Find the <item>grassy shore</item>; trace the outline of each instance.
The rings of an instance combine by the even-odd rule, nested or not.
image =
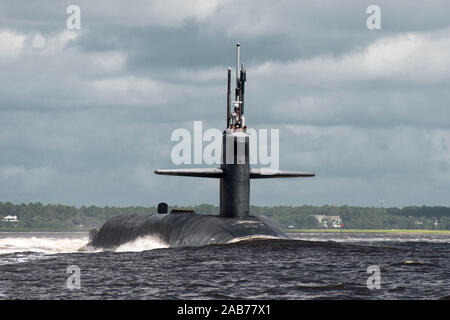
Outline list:
[[[342,232],[343,233],[404,233],[425,234],[446,234],[450,235],[450,230],[434,230],[412,229],[341,229],[288,229],[284,232],[291,233],[338,233]]]

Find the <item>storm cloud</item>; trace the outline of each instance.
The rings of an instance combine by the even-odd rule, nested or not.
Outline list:
[[[176,128],[192,129],[194,120],[203,120],[204,128],[223,128],[226,103],[226,68],[234,65],[235,42],[241,42],[241,59],[247,68],[246,111],[247,124],[253,128],[280,129],[280,169],[316,172],[316,178],[252,181],[251,203],[259,205],[341,204],[375,206],[383,199],[385,206],[425,205],[450,205],[450,54],[450,8],[445,1],[376,1],[233,1],[166,1],[130,3],[126,1],[76,1],[81,10],[81,30],[69,30],[66,25],[68,1],[35,1],[27,3],[4,1],[0,4],[0,201],[56,203],[79,205],[154,205],[161,201],[181,205],[218,202],[219,183],[208,179],[154,176],[153,171],[158,168],[174,168],[169,155],[175,143],[169,139]],[[366,8],[374,3],[381,8],[381,30],[368,30]]]

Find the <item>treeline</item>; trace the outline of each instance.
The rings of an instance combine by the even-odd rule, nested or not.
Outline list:
[[[322,227],[314,216],[317,215],[340,216],[346,229],[419,229],[442,230],[450,230],[450,207],[423,207],[412,206],[401,208],[385,208],[365,207],[343,206],[304,206],[294,207],[283,206],[277,207],[251,207],[251,212],[256,215],[263,215],[268,217],[282,227],[285,228],[292,226],[299,229],[313,229]]]
[[[314,215],[325,215],[340,216],[346,229],[427,229],[450,230],[450,207],[419,207],[413,206],[401,208],[385,208],[342,206],[309,206],[305,205],[294,207],[286,206],[270,207],[250,206],[251,215],[259,215],[268,217],[271,221],[283,228],[291,226],[298,229],[308,229],[323,228]],[[17,205],[9,202],[4,203],[0,202],[0,219],[8,215],[17,216],[20,222],[0,222],[0,228],[86,228],[100,227],[109,219],[115,216],[125,214],[152,214],[157,212],[157,207],[107,207],[85,206],[79,207],[37,203],[21,204]],[[216,206],[204,204],[188,208],[199,214],[218,214],[220,209]],[[176,206],[169,206],[169,210],[180,208]]]
[[[16,204],[10,202],[0,203],[0,228],[94,228],[100,228],[106,221],[115,216],[126,214],[140,214],[144,215],[158,212],[156,207],[151,207],[132,206],[130,207],[109,207],[83,206],[78,208],[74,206],[56,205],[52,204],[44,205],[40,203]],[[218,209],[211,205],[200,205],[193,208],[198,213],[205,214],[213,212]],[[18,222],[5,222],[1,221],[6,216],[17,216]],[[169,208],[169,210],[179,208],[175,206]]]

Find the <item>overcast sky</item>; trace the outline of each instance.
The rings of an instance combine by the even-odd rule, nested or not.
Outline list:
[[[246,100],[246,120],[250,128],[280,129],[280,169],[316,172],[317,177],[307,179],[256,180],[251,182],[251,205],[344,205],[379,206],[382,199],[387,207],[413,205],[450,205],[450,7],[447,1],[251,1],[215,0],[112,1],[1,1],[0,5],[0,201],[58,203],[70,205],[151,206],[161,201],[181,205],[207,203],[218,204],[219,182],[213,179],[155,176],[152,172],[158,168],[175,168],[169,154],[176,143],[169,139],[176,128],[193,129],[193,120],[202,120],[205,128],[223,128],[226,103],[226,68],[234,65],[235,43],[241,42],[241,60],[247,67]],[[72,3],[81,7],[81,30],[68,30],[66,8]],[[381,30],[368,30],[366,8],[372,4],[381,7]]]

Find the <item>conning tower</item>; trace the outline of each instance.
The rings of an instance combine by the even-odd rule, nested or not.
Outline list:
[[[250,179],[273,178],[312,177],[316,174],[306,172],[258,169],[251,168],[249,154],[249,136],[245,122],[244,109],[244,97],[246,77],[246,71],[243,64],[240,65],[240,44],[236,44],[236,77],[235,100],[231,102],[231,68],[228,69],[227,105],[226,128],[223,132],[222,143],[222,155],[220,168],[171,169],[163,170],[155,170],[155,174],[212,178],[220,178],[220,216],[226,218],[246,218],[249,216],[250,190]],[[233,105],[233,111],[230,109]]]

